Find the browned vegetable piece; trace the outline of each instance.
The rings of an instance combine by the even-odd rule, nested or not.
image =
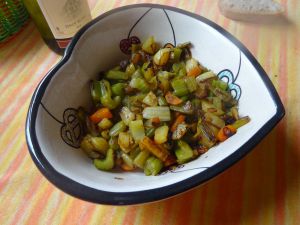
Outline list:
[[[146,150],[150,152],[155,156],[164,162],[165,162],[168,157],[170,154],[168,150],[164,148],[160,145],[158,145],[152,140],[146,136],[140,141],[139,146],[141,150]]]
[[[183,102],[182,99],[181,99],[174,95],[170,92],[168,92],[165,96],[165,98],[168,103],[172,105],[178,105],[182,103]]]
[[[179,114],[176,118],[172,125],[170,130],[173,132],[177,129],[177,126],[185,121],[185,116],[181,114]]]
[[[138,64],[141,59],[142,59],[142,55],[139,53],[135,53],[132,55],[132,59],[131,59],[133,64]]]
[[[198,138],[200,144],[208,148],[211,148],[216,142],[217,141],[216,138],[211,130],[206,123],[200,120],[198,123],[197,128],[197,133],[193,136],[197,138]]]
[[[200,99],[205,98],[208,94],[207,87],[206,89],[206,84],[204,83],[200,83],[199,82],[198,87],[195,92],[195,96]]]
[[[157,52],[155,54],[153,58],[154,63],[159,66],[163,66],[163,65],[167,64],[168,61],[170,56],[170,51],[172,51],[168,48],[164,48],[162,49],[161,49]]]
[[[186,134],[187,130],[187,124],[183,122],[183,123],[178,124],[178,125],[175,131],[173,132],[172,137],[173,140],[178,140],[180,139]]]
[[[196,149],[199,154],[203,154],[208,151],[208,148],[204,146],[200,145],[200,146],[196,148]]]
[[[156,44],[153,36],[150,36],[147,40],[146,39],[142,45],[142,50],[146,52],[147,53],[151,54],[151,55],[155,53],[156,49]]]
[[[167,158],[164,163],[165,167],[168,167],[177,163],[176,157],[175,156],[170,154]]]
[[[161,121],[159,117],[155,117],[151,119],[151,122],[153,126],[158,126],[159,125]]]
[[[132,136],[127,132],[120,132],[118,138],[118,143],[122,151],[124,151],[126,153],[130,152],[132,149],[132,147],[134,143]]]
[[[224,141],[233,135],[237,132],[236,128],[231,125],[226,125],[225,127],[221,128],[219,132],[218,133],[217,137],[219,141],[223,142]]]

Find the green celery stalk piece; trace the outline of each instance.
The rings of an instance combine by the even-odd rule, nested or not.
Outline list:
[[[159,106],[155,107],[146,107],[143,111],[143,118],[148,119],[150,119],[158,117],[160,120],[161,121],[170,121],[171,119],[171,115],[169,107],[165,106]]]
[[[107,80],[108,79],[115,80],[127,80],[129,79],[129,75],[126,73],[121,71],[115,70],[109,70],[106,75]]]
[[[109,109],[113,109],[117,107],[121,102],[121,97],[119,96],[114,97],[114,99],[112,99],[112,93],[110,83],[106,80],[101,80],[100,83],[100,95],[101,93],[100,100],[102,105],[109,108]]]
[[[197,90],[197,85],[196,78],[194,77],[186,77],[185,80],[186,85],[190,93],[191,93]]]
[[[149,176],[152,175],[154,176],[158,174],[163,167],[163,165],[162,161],[157,158],[153,156],[152,156],[148,158],[145,163],[144,167],[144,171],[145,175]]]
[[[150,152],[146,151],[141,151],[134,159],[134,164],[138,167],[142,169],[144,168],[145,163],[148,158],[150,154]]]
[[[182,49],[178,48],[173,48],[173,52],[174,56],[173,60],[176,62],[178,62],[180,60],[181,52],[182,54]]]
[[[109,148],[107,152],[106,157],[105,159],[94,159],[94,164],[97,169],[106,171],[111,170],[114,166],[114,152],[112,148]]]
[[[153,137],[155,133],[155,128],[153,127],[146,129],[145,134],[147,137]]]
[[[132,136],[136,142],[137,142],[144,138],[145,134],[143,123],[143,121],[141,120],[136,120],[134,121],[130,121],[129,124],[129,129],[132,135]]]
[[[189,91],[185,82],[183,79],[174,79],[171,83],[171,85],[174,90],[174,95],[179,96],[177,97],[181,97],[189,94]]]
[[[148,83],[142,78],[136,77],[137,78],[132,78],[129,84],[132,88],[135,88],[139,90],[144,93],[145,93],[149,92],[150,88]]]
[[[126,85],[123,83],[118,83],[116,84],[115,84],[111,86],[112,94],[115,96],[119,96],[123,97],[125,94],[124,89]]]
[[[112,137],[116,136],[121,132],[125,131],[126,129],[126,124],[122,121],[120,121],[117,123],[110,129],[109,134]]]
[[[122,158],[124,163],[131,168],[135,167],[134,166],[133,161],[128,154],[127,154],[123,152],[122,151],[121,158]]]
[[[249,122],[250,122],[250,118],[248,116],[244,116],[246,117],[243,117],[235,121],[235,122],[231,125],[237,129],[243,126]]]
[[[159,106],[168,106],[168,104],[165,98],[166,97],[160,96],[158,98],[158,102]]]
[[[186,162],[192,159],[193,155],[193,152],[190,146],[185,142],[181,140],[180,139],[177,143],[179,148],[175,150],[175,154],[177,158],[178,163],[181,164]]]

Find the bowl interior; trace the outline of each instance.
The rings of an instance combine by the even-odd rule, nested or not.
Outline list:
[[[145,6],[140,6],[117,11],[97,19],[80,34],[75,37],[69,50],[63,61],[50,72],[51,81],[38,90],[37,94],[42,96],[35,120],[35,127],[37,141],[40,147],[40,151],[57,172],[83,185],[99,190],[110,192],[128,192],[143,191],[163,187],[180,182],[195,175],[205,174],[208,169],[223,161],[237,151],[265,125],[277,113],[277,107],[271,94],[262,79],[262,75],[249,59],[245,52],[240,50],[230,39],[208,24],[206,20],[202,21],[189,15],[177,10]],[[106,70],[116,65],[121,60],[127,57],[120,49],[120,43],[130,43],[131,37],[136,36],[142,41],[152,34],[158,42],[176,44],[190,41],[193,45],[192,51],[193,57],[197,59],[206,67],[212,70],[224,80],[229,82],[233,94],[239,101],[239,111],[241,116],[248,115],[251,119],[250,123],[238,130],[237,134],[226,141],[211,149],[197,159],[173,170],[164,173],[158,176],[145,176],[142,171],[134,172],[105,172],[95,169],[91,160],[86,157],[78,147],[77,137],[80,131],[74,115],[75,109],[80,106],[89,107],[91,101],[89,91],[89,81],[96,78],[99,72]]]

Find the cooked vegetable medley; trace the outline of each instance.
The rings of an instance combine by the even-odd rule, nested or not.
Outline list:
[[[81,142],[81,148],[93,161],[96,168],[100,170],[111,170],[116,167],[120,167],[128,172],[136,169],[142,169],[146,175],[156,175],[168,168],[191,161],[207,151],[215,145],[225,140],[236,133],[237,129],[250,121],[249,117],[239,117],[238,112],[237,102],[232,96],[226,83],[220,80],[213,72],[208,70],[192,57],[190,49],[191,43],[181,44],[175,47],[170,44],[160,47],[151,36],[142,44],[132,44],[131,49],[131,58],[123,61],[115,68],[100,74],[100,80],[91,81],[91,94],[94,106],[90,114],[82,108],[78,109],[78,114],[86,130],[86,134]]]

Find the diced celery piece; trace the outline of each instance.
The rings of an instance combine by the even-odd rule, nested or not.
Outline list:
[[[157,106],[158,102],[156,95],[151,91],[150,91],[143,100],[143,104],[144,103],[149,106]]]
[[[187,86],[184,80],[182,79],[174,79],[171,83],[172,87],[174,91],[174,95],[181,97],[189,94],[189,91]]]
[[[180,60],[181,52],[182,54],[182,49],[178,48],[174,48],[172,49],[173,51],[173,60],[174,62],[178,62]]]
[[[151,128],[146,129],[145,134],[147,137],[153,137],[155,134],[155,128],[153,127],[149,127]]]
[[[144,168],[144,165],[146,161],[150,154],[150,152],[148,151],[140,151],[140,153],[136,156],[134,160],[134,164],[138,167],[142,169]]]
[[[226,91],[228,87],[228,84],[225,82],[221,80],[213,80],[212,82],[212,86],[218,88],[219,88],[224,91]]]
[[[166,97],[160,96],[158,98],[158,105],[161,106],[167,106],[168,104],[165,98]]]
[[[175,154],[177,158],[178,163],[181,164],[186,162],[192,159],[193,155],[193,151],[189,145],[185,142],[181,140],[180,139],[177,143],[179,148],[175,150]]]
[[[161,121],[170,121],[171,119],[171,115],[169,107],[165,106],[159,106],[155,107],[146,107],[143,111],[143,118],[146,119],[150,119],[158,117],[160,120]]]
[[[125,93],[124,94],[124,89],[126,85],[123,83],[119,83],[115,84],[111,86],[112,92],[114,96],[119,96],[123,97]]]
[[[191,93],[197,90],[197,83],[195,77],[194,77],[188,76],[190,77],[186,77],[185,80],[186,85],[190,93]]]
[[[217,107],[215,108],[221,109],[221,111],[223,107],[222,100],[218,97],[213,97],[213,105]]]
[[[249,122],[250,122],[250,118],[248,116],[244,116],[246,117],[243,117],[235,121],[232,125],[233,127],[237,129],[243,126]]]
[[[214,115],[213,113],[207,112],[204,115],[204,119],[207,123],[208,122],[213,125],[219,128],[219,129],[225,126],[225,124],[224,120],[223,120],[218,116]]]
[[[120,116],[123,122],[127,125],[129,125],[129,122],[133,120],[135,120],[136,115],[132,112],[130,110],[128,107],[124,106],[125,107],[122,107],[120,114]]]
[[[118,150],[120,147],[118,143],[118,138],[116,137],[111,137],[109,140],[108,144],[110,145],[108,146],[114,150]]]
[[[103,130],[105,130],[111,128],[113,124],[109,119],[105,118],[103,119],[98,123],[98,127]]]
[[[116,70],[109,70],[106,75],[107,80],[108,79],[115,80],[128,80],[129,78],[128,74],[124,72]]]
[[[126,130],[126,124],[122,121],[120,121],[114,125],[110,130],[109,135],[113,137],[118,135],[121,131],[122,132]]]
[[[145,134],[143,123],[143,121],[141,120],[134,120],[136,121],[131,121],[129,124],[129,129],[132,135],[132,136],[136,142],[138,142],[142,139],[144,138]]]
[[[143,42],[142,46],[142,50],[150,54],[154,54],[156,50],[156,44],[153,36],[150,36],[147,40]]]
[[[94,164],[97,169],[106,171],[111,170],[114,166],[114,150],[111,148],[109,148],[107,152],[106,157],[105,159],[94,159]]]
[[[216,78],[217,77],[212,71],[208,71],[208,72],[203,73],[196,77],[197,84],[198,83],[204,82],[204,81],[212,78]]]
[[[138,78],[132,78],[129,85],[133,88],[135,88],[139,90],[144,93],[147,93],[150,89],[149,84],[142,78],[136,77]]]
[[[217,116],[224,115],[224,111],[223,110],[218,108],[214,105],[210,103],[207,101],[203,100],[201,103],[202,107],[202,110],[205,112],[210,112]]]
[[[121,154],[121,158],[122,158],[124,163],[132,169],[134,168],[133,160],[131,159],[129,155],[123,152]]]
[[[129,75],[130,77],[135,71],[135,67],[133,63],[130,63],[126,68],[126,69],[125,73]]]
[[[109,147],[108,143],[107,142],[104,138],[100,137],[91,137],[90,139],[91,143],[94,147],[94,150],[101,152],[103,154],[105,154],[107,151]]]
[[[157,158],[153,156],[152,156],[148,158],[145,163],[144,167],[144,171],[145,175],[149,176],[152,175],[154,176],[158,174],[163,167],[163,165],[162,161]]]

